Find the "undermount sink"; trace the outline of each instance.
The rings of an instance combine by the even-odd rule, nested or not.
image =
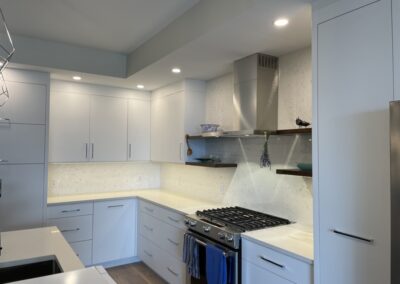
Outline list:
[[[61,273],[62,269],[55,258],[51,259],[43,260],[43,259],[33,262],[21,264],[21,263],[12,266],[4,267],[0,267],[0,283],[7,283],[41,277]]]

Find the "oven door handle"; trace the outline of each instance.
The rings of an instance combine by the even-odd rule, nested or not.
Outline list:
[[[207,243],[200,240],[195,237],[195,242],[200,245],[204,247],[207,247],[208,244]],[[227,257],[232,253],[229,251],[225,251],[225,249],[223,253],[225,257]]]

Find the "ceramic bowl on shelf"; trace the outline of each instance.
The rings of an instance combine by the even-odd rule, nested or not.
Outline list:
[[[311,172],[312,170],[312,164],[310,163],[298,163],[297,166],[300,170],[305,171]]]
[[[217,132],[217,130],[219,126],[218,124],[202,124],[200,125],[203,133],[212,132]]]

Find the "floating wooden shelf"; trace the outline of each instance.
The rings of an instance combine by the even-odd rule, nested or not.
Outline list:
[[[230,168],[237,167],[237,164],[231,163],[209,163],[191,162],[187,162],[184,164],[194,166],[206,167],[217,168]]]
[[[312,172],[310,171],[304,171],[297,169],[277,169],[276,172],[277,174],[286,175],[302,176],[307,177],[312,177]]]
[[[312,133],[312,128],[298,128],[296,129],[286,129],[278,130],[271,132],[271,135],[298,135],[296,134],[303,135],[311,135]],[[217,137],[209,136],[194,135],[192,136],[188,136],[188,139],[208,139],[227,138],[239,138],[236,136],[221,136]],[[243,136],[243,138],[259,138],[265,135],[261,132],[257,133],[256,134],[247,136]]]

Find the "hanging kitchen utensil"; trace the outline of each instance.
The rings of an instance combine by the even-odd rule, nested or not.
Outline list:
[[[193,153],[193,152],[189,144],[189,135],[186,135],[185,139],[186,137],[187,151],[187,156],[191,156]]]
[[[1,33],[0,40],[0,72],[2,72],[9,62],[15,51],[15,50],[11,35],[8,29],[4,15],[2,10],[0,8],[0,35]]]
[[[271,166],[272,164],[269,155],[268,149],[268,145],[270,134],[271,133],[265,132],[265,141],[263,150],[262,154],[260,158],[260,166],[261,168],[268,167],[271,171]]]

